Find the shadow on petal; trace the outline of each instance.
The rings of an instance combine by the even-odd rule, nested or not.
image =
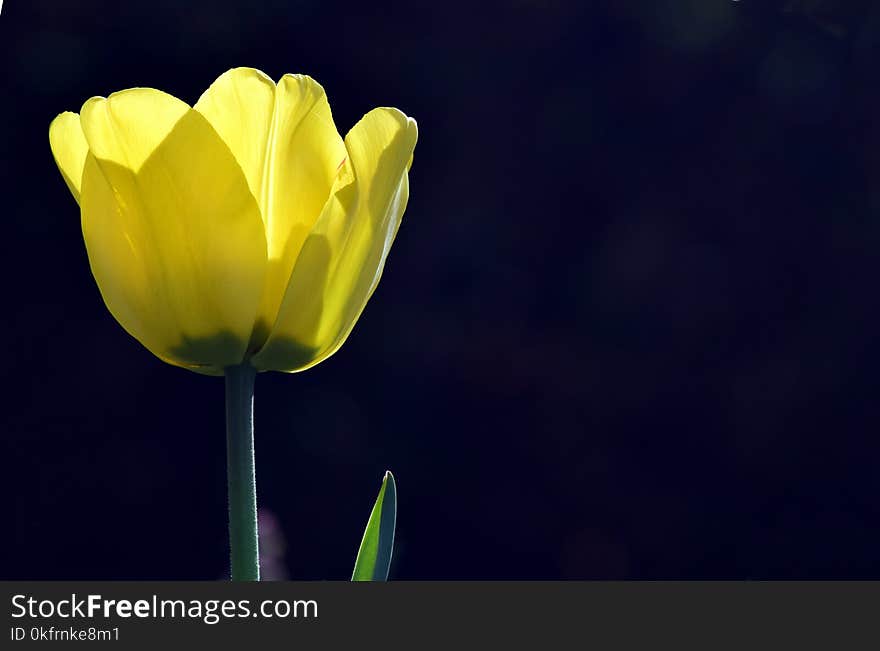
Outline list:
[[[244,360],[262,290],[266,265],[266,244],[260,212],[237,162],[204,118],[192,110],[180,119],[137,170],[89,155],[83,179],[82,208],[83,231],[93,274],[109,310],[127,331],[158,357],[185,367],[222,368]]]
[[[241,339],[232,332],[224,331],[211,336],[201,337],[193,337],[186,335],[182,335],[180,343],[169,350],[170,356],[177,362],[187,367],[194,367],[207,366],[218,367],[215,363],[205,363],[205,360],[223,360],[236,359],[241,350]]]
[[[309,282],[292,283],[283,301],[291,301],[297,312],[283,332],[276,333],[255,356],[254,363],[258,369],[293,372],[305,368],[315,359],[321,348],[320,343],[313,339],[319,328],[324,309],[324,296],[333,260],[331,248],[326,236],[312,233],[305,241],[296,262],[292,276]]]

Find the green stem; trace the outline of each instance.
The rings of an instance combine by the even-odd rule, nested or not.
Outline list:
[[[247,363],[241,365],[226,367],[225,372],[227,432],[227,460],[230,544],[231,556],[231,580],[236,581],[259,581],[259,559],[256,492],[253,434],[253,399],[256,370]]]

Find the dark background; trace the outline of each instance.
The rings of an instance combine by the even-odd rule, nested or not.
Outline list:
[[[346,579],[384,469],[394,470],[399,488],[398,544],[391,578],[880,578],[880,408],[877,403],[880,249],[880,5],[870,2],[686,0],[355,3],[215,0],[130,2],[5,0],[0,22],[3,321],[2,500],[0,579],[209,579],[222,577],[227,559],[222,382],[162,364],[122,330],[106,310],[89,271],[77,209],[52,161],[46,133],[51,118],[93,96],[137,85],[158,87],[192,103],[224,69],[249,64],[277,78],[286,72],[306,72],[323,83],[342,133],[374,105],[396,105],[420,123],[410,203],[381,284],[346,345],[333,358],[302,375],[263,374],[256,385],[258,493],[275,559],[269,575],[305,579]]]

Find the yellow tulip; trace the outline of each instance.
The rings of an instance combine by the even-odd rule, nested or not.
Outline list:
[[[323,87],[306,75],[286,75],[276,84],[259,70],[237,67],[218,78],[193,106],[156,89],[134,88],[87,100],[79,114],[64,112],[53,121],[48,132],[54,158],[81,211],[81,221],[91,269],[108,309],[127,332],[163,361],[206,374],[221,375],[226,367],[249,363],[257,370],[301,371],[326,359],[343,344],[377,285],[408,200],[408,174],[417,137],[417,123],[395,108],[378,108],[368,112],[342,140],[336,129]]]

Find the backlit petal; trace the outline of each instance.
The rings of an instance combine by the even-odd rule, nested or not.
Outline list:
[[[135,88],[111,94],[109,98],[93,97],[84,104],[81,110],[82,129],[91,152],[100,160],[110,161],[136,172],[162,143],[181,118],[191,110],[187,104],[161,91],[147,88]]]
[[[67,185],[77,202],[80,200],[80,192],[83,170],[88,149],[88,145],[82,131],[79,114],[69,112],[64,112],[56,117],[50,125],[49,136],[51,149],[56,163]]]
[[[292,268],[303,242],[318,218],[329,197],[337,173],[346,156],[346,149],[333,121],[329,104],[324,89],[308,76],[287,74],[279,81],[276,93],[276,105],[271,138],[271,159],[267,167],[268,176],[264,181],[262,204],[268,213],[267,230],[269,258],[278,264],[276,280],[282,281],[274,293],[280,301]]]
[[[204,92],[193,108],[205,117],[228,146],[245,174],[254,197],[260,202],[269,135],[275,104],[275,83],[263,73],[253,68],[235,68],[224,73]]]
[[[265,238],[258,208],[244,174],[228,148],[203,116],[169,95],[151,89],[136,89],[111,95],[109,99],[93,98],[82,109],[83,130],[90,147],[83,176],[81,202],[83,230],[92,270],[108,308],[124,328],[157,356],[182,366],[213,372],[243,360],[260,298],[266,263]]]
[[[337,350],[347,337],[379,281],[389,249],[398,229],[408,198],[408,171],[417,138],[417,128],[414,121],[395,109],[382,108],[369,112],[346,136],[347,161],[339,173],[333,193],[305,242],[292,274],[276,321],[266,344],[253,360],[257,368],[290,371],[302,370],[323,360]]]
[[[300,248],[327,200],[338,169],[346,154],[344,144],[335,127],[325,92],[317,82],[305,75],[285,75],[276,86],[260,71],[248,68],[237,68],[222,75],[200,99],[195,108],[209,120],[240,162],[260,207],[266,230],[269,263],[265,291],[258,321],[264,337],[275,318]]]

